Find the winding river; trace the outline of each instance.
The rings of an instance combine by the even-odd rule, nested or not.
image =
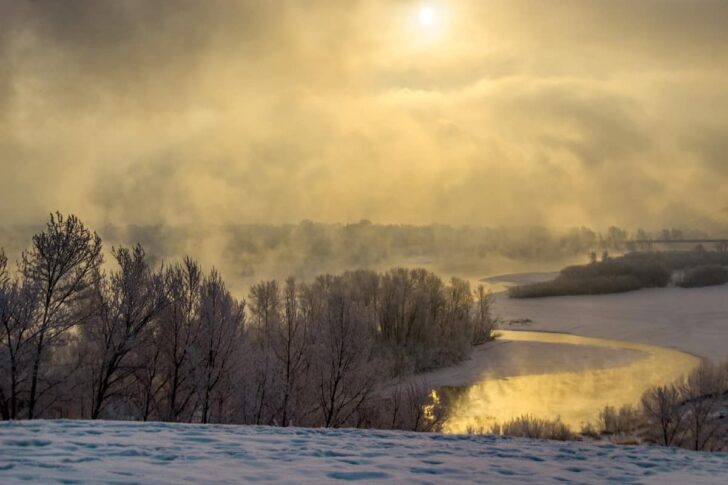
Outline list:
[[[601,352],[621,353],[630,357],[594,368],[586,362],[582,369],[546,369],[542,372],[532,370],[524,374],[494,376],[484,372],[481,380],[474,385],[444,388],[440,392],[449,393],[449,417],[443,426],[446,433],[464,433],[471,429],[489,429],[496,422],[502,423],[523,415],[551,419],[558,418],[577,432],[584,424],[595,423],[606,405],[618,407],[638,404],[644,391],[651,387],[671,383],[700,365],[700,358],[690,354],[664,347],[623,341],[584,337],[559,333],[503,330],[499,332],[501,340],[522,345],[526,343],[537,350],[539,345],[550,346],[552,351],[568,353],[577,348],[586,355]],[[532,355],[537,362],[538,356]]]

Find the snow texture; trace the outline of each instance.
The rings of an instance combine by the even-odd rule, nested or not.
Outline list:
[[[630,447],[574,442],[565,443],[490,436],[468,436],[361,430],[313,429],[220,425],[204,425],[61,420],[55,421],[7,422],[0,424],[0,484],[25,482],[48,483],[239,483],[243,482],[322,483],[341,481],[416,483],[673,483],[728,483],[728,455],[701,453],[665,448]]]

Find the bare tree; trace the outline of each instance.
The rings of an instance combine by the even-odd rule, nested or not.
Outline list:
[[[20,411],[22,390],[29,376],[33,342],[33,326],[38,298],[38,289],[29,281],[10,280],[7,275],[6,268],[7,261],[0,250],[0,326],[0,367],[2,378],[0,378],[0,415],[4,419],[18,419]]]
[[[9,276],[7,270],[7,263],[8,261],[4,249],[0,247],[0,288],[9,282]]]
[[[276,386],[272,347],[273,337],[280,325],[281,312],[280,295],[279,287],[277,281],[265,281],[251,286],[249,298],[252,317],[254,342],[257,348],[255,350],[262,362],[258,362],[255,371],[256,388],[255,392],[256,398],[255,424],[271,424],[267,422],[273,419],[272,413],[268,413],[269,419],[264,421],[264,413],[266,406],[270,408],[274,399],[271,393]]]
[[[720,408],[718,398],[723,389],[721,389],[721,376],[717,368],[709,363],[704,363],[688,376],[682,387],[682,392],[684,400],[684,406],[687,411],[687,425],[689,433],[690,447],[695,450],[705,450],[712,451],[716,437],[720,430],[720,421],[715,417]],[[718,446],[722,446],[721,442]]]
[[[188,410],[196,391],[195,385],[192,381],[193,367],[191,352],[199,333],[199,316],[201,273],[198,264],[189,258],[185,258],[181,264],[176,264],[165,271],[165,287],[170,304],[166,307],[159,319],[159,331],[157,335],[158,347],[161,353],[161,371],[163,375],[163,397],[166,407],[165,420],[178,421]]]
[[[132,395],[136,403],[138,420],[148,421],[152,415],[161,416],[159,398],[161,390],[166,383],[164,377],[160,378],[161,370],[161,348],[158,344],[159,339],[158,335],[149,335],[150,334],[158,334],[159,330],[156,325],[150,326],[143,333],[149,334],[141,339],[135,350],[136,364],[132,368],[132,373],[134,380]]]
[[[201,409],[201,421],[205,423],[209,422],[212,403],[215,398],[222,404],[226,396],[214,394],[222,388],[226,380],[230,380],[230,374],[234,367],[233,359],[240,346],[245,320],[244,303],[236,301],[227,290],[218,272],[213,269],[209,276],[202,281],[200,301],[200,338],[195,342],[198,359],[199,381],[198,389]]]
[[[94,357],[90,365],[92,376],[93,390],[91,412],[91,419],[99,418],[114,387],[122,385],[135,369],[132,353],[141,342],[140,338],[148,327],[160,313],[167,303],[163,292],[161,275],[152,273],[145,260],[145,253],[141,246],[137,245],[132,249],[125,248],[115,249],[113,253],[120,270],[111,273],[108,283],[99,283],[95,292],[95,319],[83,328],[86,337],[93,346]]]
[[[388,424],[389,428],[394,429],[414,431],[429,431],[429,424],[425,418],[425,407],[428,402],[431,389],[425,382],[410,380],[399,383],[395,386],[390,398],[390,403],[391,420]]]
[[[493,339],[493,332],[497,323],[491,312],[491,308],[493,300],[492,294],[485,291],[483,285],[478,285],[475,295],[475,299],[476,305],[473,326],[473,332],[472,345],[478,345]]]
[[[39,288],[40,294],[38,317],[33,326],[34,354],[32,360],[32,365],[28,403],[28,419],[34,418],[38,398],[40,393],[38,386],[46,350],[51,346],[67,331],[86,319],[88,315],[76,312],[78,300],[84,298],[96,275],[102,261],[101,244],[100,238],[85,227],[78,218],[72,215],[65,218],[59,212],[51,215],[44,231],[34,235],[31,249],[23,253],[20,266],[21,273],[32,285]]]
[[[400,268],[396,268],[381,275],[380,293],[377,303],[378,311],[377,334],[379,339],[392,354],[395,374],[402,374],[424,370],[433,366],[433,362],[439,360],[442,348],[450,344],[440,338],[443,326],[448,324],[442,320],[445,316],[445,300],[444,287],[440,278],[434,274],[422,269],[411,270]]]
[[[319,407],[322,418],[322,425],[326,427],[338,427],[344,425],[355,414],[370,395],[375,382],[373,369],[367,368],[371,353],[370,337],[367,326],[362,320],[362,309],[354,304],[340,276],[328,281],[320,278],[317,283],[319,291],[323,291],[324,296],[322,312],[317,316],[315,375],[319,399]]]
[[[283,370],[283,396],[280,413],[280,424],[285,427],[289,424],[291,412],[290,406],[299,384],[298,378],[301,370],[307,363],[305,358],[306,354],[307,325],[305,320],[302,316],[299,306],[297,285],[293,278],[289,278],[284,289],[284,310],[281,324],[273,343],[273,350]]]
[[[685,430],[685,413],[681,405],[681,398],[679,390],[673,385],[655,387],[649,391],[642,397],[642,407],[650,429],[656,432],[655,437],[659,444],[666,446],[672,446],[678,444]]]
[[[434,364],[438,366],[451,364],[460,361],[469,354],[473,333],[473,326],[471,317],[473,304],[473,295],[468,282],[457,278],[452,278],[450,284],[445,290],[445,297],[446,301],[444,318],[440,319],[439,338],[449,344],[442,348],[440,357]]]

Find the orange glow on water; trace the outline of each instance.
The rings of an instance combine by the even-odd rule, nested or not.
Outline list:
[[[638,404],[642,395],[648,388],[673,382],[699,365],[700,359],[692,355],[671,349],[650,345],[611,340],[581,337],[567,334],[520,331],[501,331],[501,337],[506,340],[581,345],[640,351],[645,356],[625,365],[603,369],[524,375],[494,379],[486,379],[465,389],[463,393],[454,399],[442,430],[447,433],[465,433],[470,429],[489,430],[493,424],[506,422],[523,415],[553,420],[558,418],[575,431],[579,431],[584,424],[596,422],[600,412],[607,405],[619,407]]]

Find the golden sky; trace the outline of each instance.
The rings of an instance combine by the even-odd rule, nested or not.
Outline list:
[[[728,2],[719,0],[431,0],[177,0],[0,0],[0,223],[41,222],[50,210],[73,211],[92,224],[223,223],[372,220],[379,222],[514,225],[528,224],[656,227],[689,223],[728,205]]]

